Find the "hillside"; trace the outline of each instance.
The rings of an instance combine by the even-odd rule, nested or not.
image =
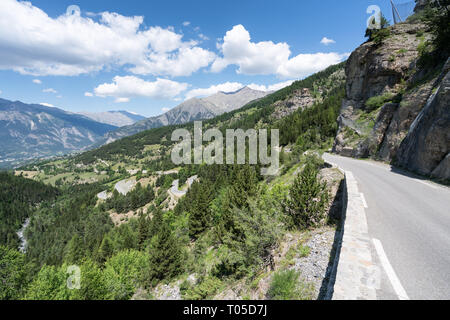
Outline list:
[[[145,119],[145,117],[137,114],[121,110],[123,111],[111,111],[95,113],[84,112],[79,113],[95,121],[102,123],[108,124],[113,126],[120,127],[133,124],[141,120]]]
[[[280,128],[283,151],[281,157],[282,167],[277,176],[262,177],[258,166],[217,166],[192,165],[177,167],[170,161],[171,133],[176,128],[192,129],[192,123],[151,129],[76,156],[33,164],[23,168],[15,174],[57,186],[61,193],[57,199],[46,202],[33,212],[25,235],[27,240],[26,261],[37,262],[39,272],[31,275],[23,295],[28,299],[167,299],[218,299],[231,298],[278,299],[279,282],[286,278],[294,284],[281,298],[294,299],[314,299],[323,295],[329,276],[327,272],[341,203],[342,174],[335,169],[326,167],[318,157],[304,151],[330,148],[337,129],[336,119],[343,95],[344,73],[341,63],[236,110],[205,121],[205,126],[221,128]],[[100,282],[95,283],[86,280],[81,291],[71,292],[57,282],[50,286],[48,273],[63,274],[66,264],[79,264],[83,272],[90,270]],[[297,216],[300,203],[315,198],[320,199],[311,219]],[[305,179],[313,183],[312,194],[302,200],[298,196],[306,188]],[[123,277],[121,263],[126,263],[127,277]],[[43,286],[51,288],[44,293]]]
[[[284,130],[280,128],[281,140],[282,145],[295,144],[299,135],[303,134],[312,136],[319,141],[323,140],[318,133],[302,132],[302,127],[297,125],[306,114],[301,113],[306,110],[308,116],[320,118],[321,114],[317,113],[317,109],[325,109],[328,104],[338,107],[327,115],[331,127],[336,128],[335,120],[338,114],[338,109],[340,105],[339,97],[342,93],[345,79],[343,62],[300,81],[295,82],[289,86],[258,100],[249,103],[241,108],[204,121],[204,126],[214,126],[223,130],[227,128],[240,128],[245,129],[252,128],[285,126]],[[99,148],[84,153],[74,158],[70,162],[74,164],[79,163],[86,165],[92,164],[97,160],[127,161],[130,156],[140,163],[152,156],[154,150],[147,147],[154,145],[168,147],[173,144],[170,140],[172,131],[178,128],[187,128],[192,130],[193,124],[189,123],[185,125],[167,126],[148,130],[132,136],[124,138]],[[334,129],[330,129],[328,139],[334,137]],[[311,122],[309,126],[314,127],[315,122]]]
[[[107,134],[104,142],[109,143],[121,138],[128,136],[147,130],[164,126],[182,124],[198,120],[209,119],[221,114],[235,110],[240,108],[249,102],[263,97],[269,93],[250,89],[247,86],[235,92],[227,93],[220,92],[208,97],[202,98],[193,98],[184,102],[167,112],[159,116],[153,117],[140,121],[135,124],[121,128]]]
[[[2,147],[0,151],[0,167],[9,167],[17,165],[29,160],[35,160],[44,157],[67,153],[82,150],[95,142],[107,132],[117,128],[117,127],[95,121],[84,116],[67,112],[57,108],[44,106],[39,104],[25,104],[19,101],[14,102],[2,99],[0,99],[0,137],[2,140]]]

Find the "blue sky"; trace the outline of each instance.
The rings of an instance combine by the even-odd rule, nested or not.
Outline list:
[[[0,98],[32,103],[47,103],[73,112],[86,111],[129,110],[148,116],[158,115],[191,97],[211,94],[217,91],[233,91],[244,85],[261,90],[277,89],[289,83],[340,61],[364,41],[364,33],[369,15],[365,12],[369,5],[378,5],[390,20],[390,1],[339,0],[304,1],[300,0],[246,0],[236,1],[198,0],[184,1],[100,0],[78,1],[33,0],[29,4],[14,0],[0,0]],[[67,7],[75,5],[81,9],[79,16],[76,10],[67,15]]]

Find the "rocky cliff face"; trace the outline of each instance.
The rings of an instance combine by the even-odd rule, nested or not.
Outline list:
[[[448,153],[448,135],[444,127],[449,125],[443,114],[448,113],[448,93],[445,89],[445,76],[439,76],[440,70],[420,70],[417,65],[419,49],[431,36],[427,34],[425,25],[416,22],[398,24],[389,28],[386,37],[380,42],[368,41],[355,50],[350,57],[346,66],[346,97],[343,102],[339,119],[339,129],[332,151],[343,155],[357,157],[371,157],[379,160],[390,161],[398,159],[398,164],[423,174],[429,174],[433,172],[436,177],[446,179],[446,169],[437,169],[436,166],[441,163]],[[420,142],[425,136],[434,137],[437,145],[433,147],[433,155],[423,156],[423,152],[431,152],[425,148],[419,148]],[[434,124],[433,132],[429,132],[423,128],[428,125]],[[423,3],[419,2],[417,11]],[[442,119],[437,124],[437,117]]]
[[[438,87],[436,92],[431,95],[426,104],[426,105],[412,124],[406,137],[402,142],[398,151],[397,156],[396,164],[422,174],[447,180],[450,180],[450,57],[442,70],[442,74],[438,81]]]

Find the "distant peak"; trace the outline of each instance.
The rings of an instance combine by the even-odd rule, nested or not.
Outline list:
[[[222,91],[218,92],[226,95],[231,95],[236,94],[240,92],[251,91],[255,91],[247,86],[245,86],[235,91],[231,92],[224,92]]]

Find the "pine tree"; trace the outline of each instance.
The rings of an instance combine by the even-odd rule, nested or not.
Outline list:
[[[103,239],[98,251],[97,257],[98,262],[102,264],[106,262],[113,254],[113,245],[111,239],[110,240],[109,236],[105,236]]]
[[[323,219],[325,214],[325,210],[328,200],[328,195],[326,183],[321,183],[318,178],[318,169],[313,163],[309,162],[295,180],[290,190],[289,195],[290,198],[287,205],[287,210],[292,219],[294,225],[303,229],[319,225]]]
[[[65,261],[68,263],[72,263],[73,264],[78,263],[85,257],[83,240],[79,235],[75,234],[67,244],[66,247]]]
[[[210,204],[211,198],[211,193],[209,188],[206,184],[202,184],[197,182],[192,187],[192,192],[196,195],[191,207],[189,218],[189,233],[191,237],[196,237],[203,232],[210,226],[211,218]]]
[[[230,197],[231,204],[239,208],[248,208],[248,198],[256,195],[257,191],[257,181],[256,174],[254,168],[249,165],[242,166],[236,166],[234,171],[234,175],[229,195]]]
[[[164,222],[158,227],[158,231],[152,238],[149,253],[150,254],[149,261],[149,279],[150,285],[156,285],[157,282],[164,279],[170,279],[178,275],[183,272],[183,262],[184,258],[181,246],[180,244],[172,232],[169,225],[163,221],[162,213],[158,212],[155,217],[159,221]]]
[[[138,220],[138,245],[141,250],[144,248],[145,242],[148,239],[149,235],[149,224],[147,219],[142,212],[141,213]]]

